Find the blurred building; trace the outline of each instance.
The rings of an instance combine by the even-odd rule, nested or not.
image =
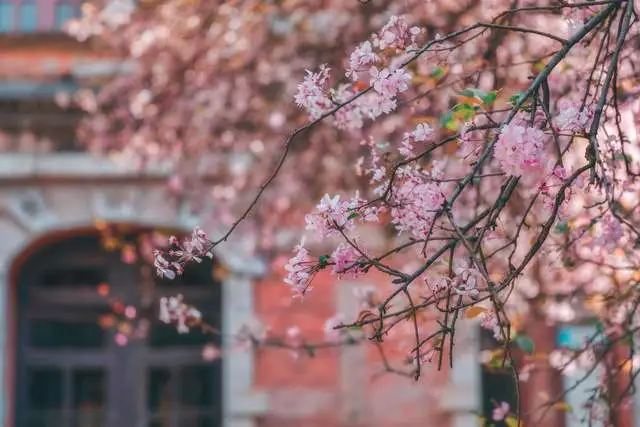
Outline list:
[[[95,222],[127,224],[132,230],[156,227],[189,231],[199,221],[187,209],[167,203],[164,185],[168,171],[158,166],[143,173],[124,170],[108,160],[90,157],[76,144],[74,130],[81,113],[59,108],[55,101],[57,93],[96,87],[122,66],[88,44],[78,44],[60,32],[64,21],[80,13],[78,0],[0,0],[0,121],[2,152],[0,159],[0,300],[5,318],[0,334],[0,424],[7,427],[228,427],[429,426],[476,427],[479,413],[490,414],[496,398],[508,401],[515,407],[513,381],[508,375],[482,370],[479,353],[488,340],[472,322],[461,322],[455,338],[460,342],[452,371],[437,373],[426,370],[418,383],[394,375],[376,376],[382,367],[378,353],[368,346],[319,351],[314,358],[293,359],[287,350],[263,350],[256,352],[232,352],[220,361],[208,362],[200,354],[207,339],[199,334],[179,335],[175,330],[153,324],[147,338],[121,346],[98,319],[108,309],[96,288],[105,283],[127,303],[139,307],[144,297],[139,285],[148,279],[100,246]],[[322,340],[324,320],[338,312],[356,313],[353,287],[363,283],[337,283],[322,277],[308,303],[289,307],[290,295],[278,276],[270,276],[261,260],[249,257],[231,246],[216,255],[228,274],[214,280],[206,269],[187,274],[182,283],[170,285],[155,280],[155,286],[168,294],[182,293],[209,314],[227,337],[256,316],[280,330],[299,324],[306,338]],[[562,379],[552,373],[532,374],[521,396],[523,408],[541,401],[541,393],[562,390]],[[566,413],[554,411],[541,426],[575,425],[575,414],[565,420]],[[531,333],[555,346],[555,329],[536,325]]]

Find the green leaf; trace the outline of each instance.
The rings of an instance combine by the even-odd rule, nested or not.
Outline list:
[[[453,113],[452,111],[448,111],[442,115],[440,121],[441,126],[446,129],[452,131],[456,131],[457,129],[457,124],[454,118]]]
[[[492,104],[497,98],[498,91],[491,91],[483,98],[483,102],[486,104]]]
[[[598,334],[602,334],[604,331],[604,325],[602,323],[598,322],[595,326],[596,327],[596,331]]]
[[[445,70],[441,67],[436,67],[431,71],[430,76],[434,78],[439,79],[443,77],[445,73]]]
[[[523,335],[520,335],[516,337],[515,341],[518,346],[525,352],[528,354],[533,354],[535,350],[535,348],[534,343],[532,339],[528,337]]]
[[[523,94],[522,92],[518,92],[509,98],[509,102],[513,105],[517,104],[522,96],[523,96]]]
[[[477,89],[473,88],[466,88],[459,92],[460,97],[461,96],[468,97],[475,97],[481,99],[482,99],[482,95],[486,94],[485,93]]]
[[[518,421],[517,417],[511,415],[507,417],[506,417],[504,421],[507,425],[509,427],[521,427],[522,424],[518,422]]]
[[[476,111],[473,106],[465,103],[455,105],[452,110],[455,114],[455,117],[463,119],[464,121],[468,121],[474,117]]]
[[[359,213],[357,212],[352,212],[348,217],[347,219],[349,220],[359,217]]]
[[[458,93],[458,95],[469,98],[473,98],[481,100],[484,104],[488,105],[493,103],[497,97],[498,91],[496,90],[490,92],[486,92],[476,88],[466,88]]]
[[[556,233],[559,234],[565,234],[569,232],[569,226],[567,221],[563,221],[563,222],[558,223],[555,228]]]
[[[321,267],[322,267],[326,266],[330,257],[329,255],[323,255],[319,257],[319,263]]]

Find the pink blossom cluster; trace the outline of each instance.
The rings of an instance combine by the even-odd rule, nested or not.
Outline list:
[[[295,96],[295,100],[296,104],[303,108],[308,112],[311,119],[317,119],[325,113],[333,108],[335,104],[326,94],[326,88],[330,74],[330,70],[326,65],[322,65],[317,73],[308,70],[303,82],[298,85],[298,91]]]
[[[174,235],[169,238],[169,250],[165,252],[158,250],[154,250],[154,263],[158,276],[173,279],[178,275],[182,274],[185,264],[192,262],[201,262],[204,257],[213,258],[212,247],[212,242],[207,238],[207,234],[201,228],[197,227],[193,230],[191,237],[184,240],[182,245]]]
[[[163,297],[160,299],[159,314],[159,319],[163,322],[169,324],[176,323],[178,332],[183,333],[189,333],[189,326],[200,324],[202,316],[199,310],[183,302],[183,295],[178,295],[174,297]]]
[[[341,200],[339,194],[331,197],[326,193],[320,201],[314,212],[306,215],[305,220],[307,229],[315,232],[319,236],[323,238],[338,235],[343,232],[354,230],[357,222],[376,222],[378,219],[378,209],[369,205],[356,194],[351,200]]]
[[[319,271],[318,266],[319,266],[318,262],[310,257],[309,252],[304,246],[304,240],[294,248],[295,255],[291,258],[285,266],[285,269],[288,273],[284,280],[285,283],[291,286],[298,295],[302,295],[311,290],[310,285],[312,279],[316,272]]]
[[[390,202],[391,221],[398,233],[406,232],[418,239],[426,239],[432,229],[433,222],[444,206],[445,198],[440,183],[432,181],[430,175],[414,168],[405,168],[398,171],[398,178]]]
[[[371,41],[366,41],[357,46],[350,56],[346,76],[352,80],[353,84],[341,84],[334,90],[328,90],[329,68],[325,65],[321,66],[319,71],[315,73],[308,71],[304,81],[298,85],[298,90],[295,96],[296,104],[307,111],[311,119],[317,119],[340,104],[342,108],[335,113],[334,121],[339,128],[348,129],[358,129],[362,127],[364,118],[374,119],[384,114],[389,114],[397,108],[397,95],[408,90],[412,80],[412,74],[400,66],[407,53],[416,48],[416,40],[421,31],[418,27],[409,27],[404,17],[392,16],[379,35],[373,34]],[[361,96],[353,102],[348,101],[359,93],[365,83],[366,75],[373,91]],[[398,57],[389,52],[400,53]]]
[[[417,27],[409,27],[405,17],[401,16],[392,16],[379,33],[372,36],[373,44],[381,50],[390,49],[394,49],[397,51],[402,51],[416,48],[417,37],[422,33],[421,29]]]
[[[575,132],[580,132],[585,130],[589,121],[593,116],[593,106],[582,108],[579,102],[577,102],[564,99],[559,102],[558,109],[558,114],[555,116],[553,124],[556,129],[560,131]]]
[[[503,128],[494,147],[494,156],[498,161],[502,170],[508,175],[517,176],[529,174],[535,174],[539,172],[543,164],[545,146],[548,139],[547,135],[540,129],[512,122]]]
[[[414,143],[419,142],[431,142],[435,136],[435,130],[427,123],[419,123],[413,131],[405,133],[402,139],[398,150],[401,155],[407,158],[415,156],[414,148],[415,149]]]
[[[356,48],[351,54],[348,67],[346,72],[346,76],[351,78],[354,82],[359,80],[359,73],[368,72],[373,64],[380,61],[380,57],[372,50],[372,45],[370,41],[365,41]]]
[[[342,313],[338,313],[326,320],[324,326],[324,333],[326,338],[330,341],[335,341],[340,339],[343,330],[337,328],[345,323],[345,317]]]
[[[606,251],[610,251],[618,247],[624,236],[624,231],[621,222],[615,216],[608,212],[602,219],[600,223],[601,229],[597,237],[593,240],[593,244],[601,248]]]
[[[493,409],[492,414],[492,420],[497,422],[502,421],[506,418],[509,413],[511,409],[509,403],[502,401]]]
[[[331,273],[341,278],[358,278],[364,271],[360,263],[363,259],[365,255],[355,244],[340,243],[330,255],[324,255],[317,259],[313,258],[305,247],[303,241],[294,248],[294,255],[287,263],[284,268],[287,272],[284,282],[291,287],[294,293],[298,296],[303,296],[312,289],[311,283],[315,275],[320,271],[331,266]]]
[[[501,335],[501,326],[498,319],[497,315],[492,311],[485,311],[479,315],[480,324],[483,328],[492,332],[493,336],[496,340],[501,340],[502,336]]]
[[[359,261],[364,257],[360,250],[353,246],[342,241],[331,254],[331,260],[333,263],[331,273],[338,276],[340,279],[345,278],[356,279],[364,272],[362,268],[359,264]]]

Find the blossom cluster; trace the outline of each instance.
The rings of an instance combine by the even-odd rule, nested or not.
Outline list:
[[[348,129],[358,129],[362,127],[364,118],[375,119],[381,115],[393,112],[397,106],[397,96],[409,89],[413,75],[401,66],[417,48],[417,37],[423,32],[417,27],[409,27],[404,17],[393,16],[381,31],[371,37],[371,41],[365,41],[354,50],[349,58],[346,76],[353,82],[349,84],[341,84],[335,89],[328,89],[329,69],[326,65],[322,65],[317,72],[308,71],[303,82],[299,84],[295,99],[296,104],[305,109],[311,119],[316,119],[340,106],[341,108],[335,112],[334,119],[337,126]],[[361,93],[367,87],[374,90]]]
[[[514,176],[519,176],[538,172],[543,167],[544,148],[549,138],[541,129],[513,122],[507,125],[501,132],[495,146],[494,155],[499,162],[501,168],[506,174]]]
[[[194,307],[184,303],[182,294],[177,296],[167,297],[162,297],[160,300],[159,311],[159,319],[166,324],[176,324],[179,333],[188,333],[190,327],[195,326],[200,324],[202,320],[202,316],[199,310]]]
[[[154,250],[154,263],[158,276],[173,279],[178,275],[182,274],[184,270],[184,265],[191,262],[201,262],[204,257],[211,259],[213,258],[212,247],[212,243],[208,238],[206,233],[200,228],[196,227],[192,233],[191,238],[186,238],[182,244],[174,235],[169,238],[169,250],[165,252],[158,250]]]

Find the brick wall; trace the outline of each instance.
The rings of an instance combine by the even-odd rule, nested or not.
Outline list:
[[[363,346],[346,347],[321,350],[312,358],[304,356],[295,361],[288,349],[269,349],[258,352],[256,368],[256,387],[267,392],[269,399],[269,413],[258,422],[261,427],[278,427],[385,426],[448,425],[447,419],[438,409],[438,386],[447,383],[447,373],[427,369],[417,383],[408,378],[390,374],[378,375],[382,369],[381,358],[375,346],[366,342]],[[352,293],[354,283],[338,282],[329,274],[322,274],[315,279],[313,290],[304,301],[292,301],[290,291],[277,276],[261,282],[255,287],[256,310],[261,319],[271,326],[274,332],[281,333],[291,326],[299,326],[304,336],[311,341],[321,341],[324,337],[324,321],[338,312],[348,312],[355,309]]]

